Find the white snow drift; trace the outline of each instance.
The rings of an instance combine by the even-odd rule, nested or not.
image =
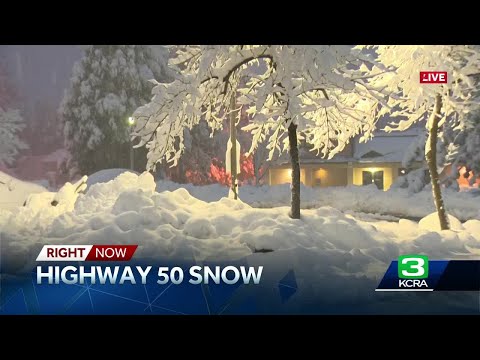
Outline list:
[[[331,206],[339,210],[391,215],[398,217],[411,217],[422,218],[435,211],[432,195],[430,186],[418,193],[410,194],[407,189],[390,189],[386,191],[379,190],[373,185],[365,186],[329,187],[325,188],[301,186],[301,208],[315,208],[325,206]],[[288,206],[290,202],[291,192],[289,184],[270,186],[240,186],[239,195],[242,200],[253,207],[268,208],[283,206]],[[480,191],[459,192],[449,189],[442,189],[447,210],[450,214],[463,221],[471,219],[480,219]],[[195,186],[191,184],[179,184],[169,181],[157,181],[157,191],[167,190],[172,191],[181,187],[186,188],[192,196],[208,202],[217,201],[228,195],[228,188],[217,184],[202,186]]]
[[[113,181],[92,185],[86,194],[80,194],[71,212],[65,207],[44,207],[37,209],[22,207],[1,214],[0,219],[2,255],[2,273],[10,273],[30,268],[42,244],[140,244],[134,258],[156,258],[210,260],[230,260],[250,257],[253,252],[264,250],[275,250],[270,253],[253,255],[252,261],[259,261],[259,256],[267,263],[286,257],[304,272],[320,271],[318,276],[324,276],[325,272],[353,276],[365,276],[376,279],[382,275],[388,263],[402,253],[425,253],[434,258],[461,258],[474,256],[480,248],[480,220],[471,220],[451,231],[432,231],[409,220],[394,222],[381,220],[363,221],[328,206],[315,209],[303,210],[301,220],[288,218],[288,207],[265,209],[253,208],[246,203],[225,198],[208,203],[191,196],[187,190],[182,188],[172,191],[156,192],[154,179],[148,172],[138,176],[132,173],[123,173]],[[305,258],[299,254],[311,254]]]
[[[1,215],[2,209],[7,210],[12,210],[24,204],[30,194],[45,192],[48,190],[44,187],[34,183],[22,181],[15,178],[5,173],[0,172],[0,213]]]

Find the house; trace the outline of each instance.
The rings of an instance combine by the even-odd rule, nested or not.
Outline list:
[[[375,134],[374,138],[365,143],[360,143],[356,137],[347,145],[345,149],[330,160],[326,159],[302,146],[299,152],[301,172],[301,181],[304,185],[326,187],[331,186],[368,185],[374,183],[379,189],[388,190],[397,177],[405,174],[408,170],[402,167],[402,163],[405,153],[410,146],[425,129],[421,127],[415,127],[405,131],[388,133],[380,131]],[[274,185],[291,182],[290,162],[287,156],[283,156],[269,168],[269,184]],[[420,160],[417,165],[420,166]]]

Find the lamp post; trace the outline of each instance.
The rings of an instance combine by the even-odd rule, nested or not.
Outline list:
[[[133,172],[134,170],[134,154],[133,143],[130,136],[130,168]],[[135,121],[134,117],[130,116],[128,119],[128,124],[130,128],[130,129],[135,125]]]

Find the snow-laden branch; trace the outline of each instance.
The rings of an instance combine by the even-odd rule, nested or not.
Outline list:
[[[478,46],[454,45],[403,46],[399,45],[384,45],[372,47],[378,52],[378,62],[391,67],[396,71],[378,75],[370,80],[370,86],[384,88],[397,96],[389,96],[389,106],[397,110],[391,112],[390,117],[397,121],[386,128],[387,131],[400,130],[405,130],[418,121],[424,120],[434,107],[437,94],[442,97],[443,106],[441,110],[444,118],[457,114],[463,119],[470,112],[479,108],[477,75],[480,71],[480,50]],[[422,84],[419,80],[420,71],[446,71],[448,75],[448,83],[434,84]]]
[[[287,148],[288,139],[285,135],[290,121],[296,125],[299,139],[304,139],[313,145],[312,151],[321,151],[323,155],[330,156],[342,150],[349,138],[361,133],[367,138],[371,137],[377,117],[388,110],[389,104],[383,97],[388,95],[384,87],[369,84],[370,79],[378,74],[383,75],[389,72],[385,67],[375,66],[375,61],[348,46],[279,46],[275,45],[239,46],[175,46],[175,55],[171,62],[175,74],[173,83],[155,83],[152,101],[137,109],[134,115],[138,123],[133,136],[138,140],[138,146],[146,146],[148,150],[148,167],[153,168],[157,162],[164,160],[175,165],[183,151],[183,130],[205,120],[213,131],[221,128],[223,118],[229,110],[229,100],[233,90],[239,92],[237,103],[246,108],[253,120],[243,130],[252,132],[253,138],[251,152],[255,149],[259,141],[267,140],[270,159],[276,150],[282,151]]]

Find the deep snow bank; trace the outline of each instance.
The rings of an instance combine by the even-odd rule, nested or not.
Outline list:
[[[301,186],[301,194],[302,208],[315,208],[325,206],[330,206],[340,210],[393,215],[400,217],[423,217],[435,211],[431,190],[427,189],[415,194],[409,194],[406,189],[391,189],[385,192],[377,189],[374,184],[367,186],[357,186],[316,188]],[[281,206],[288,206],[290,202],[290,188],[289,184],[271,186],[265,185],[256,187],[247,185],[239,187],[239,195],[242,200],[253,207],[264,208],[269,208]],[[480,198],[477,192],[457,192],[450,189],[443,189],[444,198],[447,210],[450,214],[463,221],[471,219],[480,219]],[[172,191],[181,187],[187,189],[192,196],[208,202],[217,201],[228,194],[228,188],[217,184],[202,186],[195,186],[191,184],[179,184],[169,181],[157,181],[157,191],[167,190]]]
[[[205,202],[190,195],[188,191],[182,188],[172,191],[156,192],[152,176],[148,172],[138,176],[132,173],[123,173],[113,181],[93,185],[85,195],[80,195],[73,210],[61,213],[61,209],[54,207],[35,212],[35,209],[21,208],[0,214],[0,224],[2,231],[2,272],[14,272],[31,266],[42,244],[140,244],[135,258],[150,258],[227,260],[242,258],[262,249],[298,251],[308,250],[317,261],[313,263],[299,261],[297,266],[323,269],[327,266],[330,272],[355,276],[380,277],[388,263],[402,253],[426,253],[433,258],[446,258],[472,256],[480,246],[479,220],[471,220],[457,231],[436,232],[424,229],[414,222],[407,220],[366,222],[328,206],[303,211],[301,220],[289,219],[287,206],[268,209],[253,208],[244,202],[223,198],[214,202]]]
[[[22,181],[0,171],[0,210],[12,210],[17,207],[22,206],[27,199],[30,194],[44,192],[48,190],[44,187],[35,183]]]
[[[95,184],[100,183],[105,183],[109,181],[113,180],[121,174],[125,172],[128,172],[133,173],[139,175],[137,172],[129,169],[118,168],[114,168],[112,169],[106,169],[98,171],[92,174],[88,175],[87,185],[87,189],[88,188]]]

